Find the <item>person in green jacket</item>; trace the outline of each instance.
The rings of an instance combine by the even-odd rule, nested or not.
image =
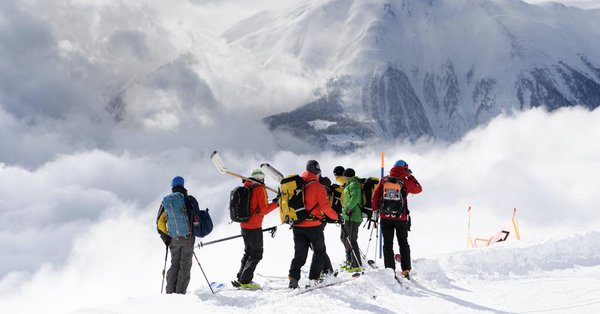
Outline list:
[[[363,218],[361,210],[362,202],[362,193],[360,184],[355,175],[355,171],[351,168],[346,168],[343,174],[343,177],[345,182],[342,200],[342,214],[345,222],[342,227],[341,240],[344,244],[346,253],[346,270],[350,272],[356,272],[362,270],[362,264],[359,246],[357,241],[359,228]]]

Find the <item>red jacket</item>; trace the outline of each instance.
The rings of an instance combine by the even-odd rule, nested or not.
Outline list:
[[[407,200],[407,196],[409,193],[413,194],[417,194],[422,192],[422,188],[420,184],[415,177],[411,175],[407,175],[405,168],[399,167],[393,167],[390,171],[390,175],[383,178],[373,193],[372,200],[372,204],[373,210],[378,210],[381,204],[381,200],[383,195],[383,187],[384,183],[390,176],[403,179],[404,183],[401,191],[407,209],[408,207]],[[395,217],[387,215],[380,214],[381,219],[393,220],[406,221],[409,217],[404,213],[399,217]]]
[[[246,229],[257,229],[262,228],[262,224],[264,216],[271,212],[278,207],[277,203],[268,203],[267,192],[265,186],[246,181],[243,186],[251,187],[254,186],[251,193],[250,204],[250,212],[251,216],[249,220],[245,222],[240,223],[241,228]]]
[[[338,220],[338,215],[331,207],[329,199],[325,188],[319,181],[319,177],[311,172],[305,171],[302,175],[304,182],[313,181],[305,186],[304,193],[305,208],[317,219],[311,220],[306,220],[293,226],[295,227],[312,227],[321,225],[321,221],[323,217],[323,213],[333,220]]]

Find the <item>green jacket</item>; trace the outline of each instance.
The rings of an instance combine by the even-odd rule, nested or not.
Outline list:
[[[342,200],[343,216],[344,220],[349,221],[361,223],[363,218],[362,217],[361,206],[362,208],[362,193],[360,184],[356,177],[351,177],[347,182],[344,187]]]

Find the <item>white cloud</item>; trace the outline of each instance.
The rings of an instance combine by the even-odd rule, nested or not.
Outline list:
[[[198,198],[202,207],[209,207],[217,226],[209,240],[237,233],[237,224],[226,224],[229,191],[241,182],[237,179],[218,173],[208,158],[209,152],[183,148],[178,150],[167,150],[159,154],[128,153],[119,155],[97,150],[61,156],[33,170],[7,165],[0,166],[0,198],[3,204],[0,213],[0,244],[9,255],[2,259],[1,271],[4,275],[0,288],[8,297],[3,306],[10,308],[34,297],[39,301],[29,309],[35,311],[36,306],[54,306],[64,310],[121,300],[125,297],[157,294],[164,252],[154,228],[155,213],[161,196],[168,192],[171,176],[183,174],[190,192]],[[600,169],[600,148],[589,141],[600,136],[600,109],[590,112],[580,108],[566,108],[553,113],[537,110],[528,111],[514,117],[499,117],[486,126],[474,131],[454,145],[430,143],[401,144],[344,155],[330,153],[297,155],[286,151],[266,156],[257,151],[250,153],[227,150],[222,152],[226,165],[233,171],[246,174],[262,162],[268,162],[286,173],[301,173],[308,159],[318,159],[325,174],[330,176],[335,165],[352,166],[360,176],[379,176],[379,150],[385,149],[387,167],[400,157],[408,162],[423,186],[423,193],[408,197],[413,217],[413,231],[410,236],[414,258],[465,249],[467,206],[473,206],[473,233],[480,235],[492,235],[512,214],[512,208],[517,206],[524,240],[552,237],[597,228],[600,218],[596,208],[600,198],[594,188]],[[212,276],[224,280],[238,267],[240,243],[234,241],[203,250],[201,259]],[[282,228],[277,238],[265,240],[265,258],[277,263],[278,271],[285,272],[292,253],[281,249],[291,240],[289,230]],[[328,249],[336,261],[342,256],[337,227],[331,225],[328,229]],[[73,296],[72,302],[57,306],[59,295]],[[265,227],[277,223],[279,217],[275,214],[266,218]],[[367,245],[368,231],[361,228],[361,245]],[[204,285],[200,277],[194,278],[191,290]],[[281,254],[274,256],[272,250],[281,250]],[[269,177],[268,184],[275,185]]]

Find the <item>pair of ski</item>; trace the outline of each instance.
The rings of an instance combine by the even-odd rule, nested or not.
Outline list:
[[[360,277],[361,273],[356,272],[351,277],[343,278],[334,277],[325,279],[321,282],[317,284],[311,285],[307,285],[303,287],[298,285],[298,288],[293,289],[289,288],[289,293],[293,295],[298,295],[302,294],[318,289],[329,287],[351,281],[356,279]],[[270,275],[256,274],[259,276],[271,281],[287,280],[289,278],[282,276],[268,276]]]
[[[214,293],[218,293],[224,291],[255,291],[276,290],[286,290],[289,288],[286,286],[277,287],[265,286],[261,286],[260,288],[254,289],[249,289],[245,288],[237,287],[232,284],[233,287],[230,288],[226,283],[218,282],[211,282],[210,285],[211,288]]]
[[[213,152],[210,156],[211,160],[219,172],[240,178],[244,180],[252,182],[258,184],[263,185],[269,190],[278,194],[278,190],[268,186],[263,183],[252,178],[241,175],[228,170],[223,161],[220,155],[217,151],[213,151]],[[272,177],[279,183],[284,177],[282,173],[267,163],[263,163],[260,167],[264,172],[268,174]]]

